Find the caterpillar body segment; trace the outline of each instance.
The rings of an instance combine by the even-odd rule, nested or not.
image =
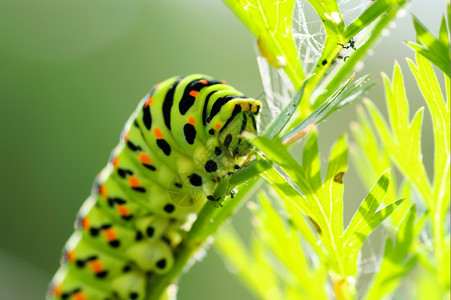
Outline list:
[[[142,100],[127,122],[118,145],[112,152],[109,162],[96,178],[91,194],[80,209],[75,222],[75,231],[65,245],[60,267],[49,286],[47,299],[93,300],[145,299],[147,280],[154,274],[163,274],[170,270],[174,262],[174,250],[184,239],[189,216],[198,213],[208,199],[213,199],[213,191],[221,178],[241,167],[249,154],[251,146],[239,136],[244,131],[257,133],[256,117],[262,105],[259,101],[246,97],[229,85],[204,75],[196,74],[184,77],[174,77],[155,85]]]

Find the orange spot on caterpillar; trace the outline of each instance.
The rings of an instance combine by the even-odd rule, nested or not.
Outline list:
[[[140,186],[140,182],[139,179],[133,176],[130,176],[129,179],[129,185],[132,187],[136,187]]]
[[[227,84],[228,83],[224,80],[219,81],[223,84]]]
[[[199,82],[205,85],[208,84],[208,81],[204,79],[201,79]]]
[[[112,160],[112,165],[113,163],[114,168],[117,168],[119,162],[119,158],[118,157],[114,157]]]
[[[87,300],[87,297],[81,292],[76,292],[78,293],[74,294],[73,295],[74,300]]]
[[[53,289],[53,294],[58,297],[61,296],[62,292],[62,287],[60,286],[54,286]]]
[[[75,255],[74,251],[69,251],[66,253],[66,257],[69,262],[74,262],[75,260]]]
[[[124,135],[124,141],[128,141],[130,133],[130,131],[127,131]]]
[[[90,268],[92,268],[90,269],[96,273],[100,273],[99,272],[103,271],[104,267],[103,269],[103,264],[98,260],[94,260],[88,263]]]
[[[218,130],[220,129],[222,125],[220,121],[219,121],[215,123],[214,127],[217,131]]]
[[[196,122],[194,117],[192,116],[191,115],[188,119],[188,123],[192,125],[195,125]]]
[[[153,103],[153,97],[151,97],[153,96],[149,97],[147,101],[145,102],[144,107],[147,107],[152,105]]]
[[[82,228],[85,229],[85,230],[90,228],[91,223],[89,218],[88,217],[84,217],[86,218],[83,218],[81,222],[82,222]]]
[[[106,187],[105,187],[102,185],[100,185],[99,188],[99,192],[101,196],[106,197],[107,195]]]
[[[159,128],[155,128],[154,131],[154,136],[158,139],[163,139],[163,134]]]
[[[153,163],[152,162],[151,158],[146,154],[147,153],[141,152],[139,156],[139,161],[142,163],[149,164]]]
[[[198,91],[192,90],[189,92],[189,95],[193,97],[198,97],[196,96],[200,93]]]
[[[129,209],[124,205],[118,205],[117,208],[118,213],[122,216],[128,216],[129,214]]]
[[[107,240],[110,241],[116,239],[117,234],[115,230],[110,228],[104,230],[104,234]]]

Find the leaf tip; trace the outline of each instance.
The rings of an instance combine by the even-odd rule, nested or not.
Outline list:
[[[258,206],[255,202],[251,201],[250,201],[246,203],[246,207],[253,212],[256,212],[258,210]],[[259,197],[262,197],[262,195],[263,194],[259,193]]]
[[[367,107],[372,105],[371,101],[370,99],[365,97],[362,101],[365,106],[367,106]]]
[[[416,16],[416,15],[412,13],[410,14],[414,23],[420,22],[419,21],[419,20]]]
[[[363,112],[363,108],[362,105],[358,104],[358,106],[357,104],[355,108],[357,112],[358,113]],[[366,99],[368,98],[364,98],[364,100]]]
[[[357,131],[360,127],[359,123],[355,121],[352,121],[349,126],[351,127],[349,128],[353,131]]]
[[[395,77],[395,73],[397,77],[399,75],[401,74],[401,68],[399,63],[398,60],[395,60],[394,63],[394,71],[393,78]]]

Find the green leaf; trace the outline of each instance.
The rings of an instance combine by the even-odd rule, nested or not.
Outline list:
[[[350,147],[351,156],[356,163],[354,165],[357,167],[359,175],[369,189],[378,178],[379,174],[392,167],[388,153],[380,144],[376,135],[365,112],[362,107],[358,106],[357,111],[359,123],[355,122],[351,124],[351,129],[355,140],[358,145]],[[400,223],[410,205],[410,184],[403,184],[398,193],[396,181],[392,173],[386,197],[383,203],[389,204],[400,198],[407,199],[402,203],[400,207],[393,212],[390,219],[395,227]]]
[[[347,171],[347,156],[348,158],[347,136],[343,135],[335,144],[332,148],[330,155],[326,177],[324,181],[324,188],[319,195],[320,199],[325,199],[322,203],[322,207],[326,210],[326,214],[328,217],[333,231],[333,235],[338,238],[343,234],[343,206],[344,176]]]
[[[301,295],[308,298],[315,293],[315,283],[311,281],[311,270],[301,243],[299,237],[293,227],[289,226],[289,224],[285,222],[284,217],[280,212],[275,210],[275,203],[271,203],[265,194],[260,193],[259,198],[259,209],[256,204],[249,206],[256,217],[254,223],[258,234],[258,238],[262,240],[270,251],[274,254],[278,261],[288,272],[292,274]],[[285,273],[283,276],[287,276]]]
[[[441,91],[440,86],[430,62],[420,54],[416,54],[417,66],[412,61],[408,61],[422,94],[429,108],[433,124],[434,140],[434,177],[431,195],[425,200],[431,210],[430,216],[432,223],[434,238],[434,255],[436,259],[437,269],[437,275],[441,284],[449,290],[449,269],[445,264],[448,260],[445,253],[446,246],[444,243],[446,232],[442,225],[445,221],[446,217],[449,212],[450,202],[450,120],[449,98],[447,104]]]
[[[328,37],[335,36],[341,36],[345,29],[345,25],[339,10],[337,0],[309,0],[310,5],[314,8],[316,12],[321,19],[327,35]]]
[[[387,170],[380,178],[370,191],[361,204],[358,210],[351,220],[343,236],[344,251],[348,274],[356,276],[355,275],[357,271],[356,266],[356,262],[358,257],[358,253],[364,241],[371,232],[385,219],[402,203],[403,199],[394,202],[378,210],[379,206],[383,201],[387,193],[389,182],[389,173]]]
[[[322,185],[321,171],[320,168],[319,153],[317,137],[317,133],[315,129],[308,135],[306,143],[303,150],[303,165],[312,185],[313,191],[319,190]]]
[[[415,117],[415,121],[412,125],[414,126],[409,126],[408,121],[404,120],[406,124],[400,125],[395,123],[391,125],[398,128],[394,131],[395,137],[390,132],[389,127],[383,118],[379,110],[367,99],[364,103],[381,140],[384,144],[387,152],[389,153],[392,160],[402,173],[410,179],[415,185],[422,195],[425,201],[429,201],[431,193],[429,189],[430,185],[425,168],[422,162],[422,155],[418,148],[411,147],[414,140],[414,145],[420,143],[422,136],[413,136],[414,132],[418,133],[418,127],[422,117],[421,111]],[[399,109],[403,109],[402,105],[397,103],[399,99],[395,97],[391,97],[395,88],[387,86],[386,92],[387,98],[387,104],[388,108],[396,112],[389,112],[393,119],[401,122],[401,120],[394,116],[399,116],[403,114],[395,111]],[[403,81],[397,80],[395,84],[400,85]],[[403,86],[398,86],[395,90],[400,90]],[[400,102],[404,101],[401,97]]]
[[[321,201],[328,201],[326,200],[320,200],[314,192],[308,177],[305,173],[304,170],[298,163],[289,153],[286,147],[283,146],[279,140],[275,140],[271,141],[263,137],[257,137],[251,134],[245,132],[243,135],[249,142],[259,150],[264,153],[265,156],[280,165],[289,177],[284,179],[287,183],[291,180],[297,185],[293,187],[293,190],[299,189],[303,192],[302,198],[307,199],[305,205],[301,203],[300,207],[305,209],[304,212],[307,216],[315,218],[315,222],[319,224],[320,228],[328,228],[329,233],[332,231],[327,221],[327,217],[321,205]],[[328,239],[332,236],[329,234],[324,237]],[[330,241],[325,243],[330,246]]]
[[[395,248],[391,248],[387,254],[391,259],[396,261],[401,264],[401,261],[406,259],[410,252],[419,232],[418,233],[415,226],[416,212],[416,205],[412,205],[412,206],[404,218],[399,227],[398,233],[396,237]]]
[[[292,157],[284,146],[278,140],[272,141],[268,140],[263,137],[256,137],[246,133],[242,135],[267,157],[281,166],[288,176],[284,179],[287,183],[291,181],[297,185],[292,188],[295,190],[299,189],[302,193],[301,197],[305,200],[301,207],[307,208],[304,212],[311,220],[322,242],[329,253],[330,264],[332,269],[338,274],[344,274],[344,268],[341,260],[342,254],[341,254],[342,210],[342,198],[340,198],[342,186],[342,176],[346,168],[347,144],[344,136],[339,140],[331,152],[331,166],[328,174],[331,174],[337,170],[338,174],[330,175],[317,192],[313,187],[319,183],[311,183],[318,178],[311,179],[311,173],[299,165],[296,160]],[[312,147],[307,155],[314,156],[318,155],[316,147]],[[316,142],[316,135],[310,137],[313,146]]]
[[[268,62],[272,66],[276,68],[283,68],[292,81],[295,89],[299,89],[305,77],[300,61],[298,59],[298,53],[293,39],[292,30],[292,19],[295,2],[294,0],[276,1],[248,0],[223,0],[227,6],[231,9],[246,26],[258,40],[258,46],[261,54]]]
[[[451,32],[451,7],[450,0],[445,1],[447,2],[447,11],[448,27],[448,31]]]
[[[270,123],[270,124],[263,135],[264,136],[269,139],[272,139],[278,135],[286,125],[292,116],[295,112],[303,96],[305,87],[309,79],[306,79],[300,90],[296,94],[290,102],[279,114],[274,121]]]
[[[405,42],[409,46],[419,54],[423,55],[425,57],[439,68],[449,77],[451,77],[451,57],[449,40],[447,37],[448,33],[446,31],[445,21],[443,17],[440,29],[439,38],[435,38],[419,20],[414,16],[413,21],[417,36],[417,43],[411,42]]]
[[[435,148],[434,179],[434,190],[437,191],[437,185],[440,184],[443,173],[443,168],[449,159],[450,153],[450,113],[449,108],[446,107],[446,103],[441,91],[438,81],[431,64],[422,56],[418,54],[416,54],[417,66],[410,59],[408,62],[412,72],[414,75],[423,96],[429,108],[433,124]]]
[[[287,178],[283,176],[278,172],[273,169],[268,169],[270,170],[265,171],[262,175],[271,185],[274,188],[282,194],[289,198],[294,204],[300,210],[307,216],[311,214],[307,205],[306,200],[300,192],[294,187],[292,182],[290,182]]]
[[[370,82],[369,80],[371,76],[369,75],[364,76],[352,83],[351,82],[355,76],[353,75],[326,101],[322,104],[312,113],[299,124],[291,129],[290,131],[283,135],[283,140],[285,141],[293,139],[298,135],[313,126],[315,126],[337,110],[351,103],[362,96],[369,89],[374,85],[374,82]]]
[[[292,169],[297,167],[301,168],[300,167],[296,160],[291,156],[287,150],[282,144],[280,139],[276,138],[270,140],[263,136],[259,137],[251,133],[247,132],[243,132],[242,136],[249,142],[258,149],[268,156],[269,158],[283,167],[286,167]]]
[[[408,1],[402,0],[378,0],[371,5],[356,19],[346,28],[345,34],[345,38],[349,40],[379,17],[386,13],[389,10],[395,7],[399,7],[404,5]]]
[[[449,294],[450,288],[450,275],[449,270],[450,269],[445,266],[450,266],[451,246],[450,240],[450,236],[449,234],[445,237],[443,245],[444,248],[442,253],[443,257],[441,261],[443,262],[444,275],[444,283],[445,283],[444,287],[448,292]]]
[[[446,20],[444,16],[443,15],[442,20],[440,25],[439,34],[439,39],[443,44],[448,45],[450,41],[449,40],[448,32],[447,27]]]
[[[312,215],[309,211],[306,205],[306,199],[301,196],[294,188],[291,188],[294,193],[287,193],[285,187],[289,185],[285,180],[283,185],[272,186],[282,200],[288,215],[287,217],[297,229],[301,236],[308,242],[310,247],[314,250],[315,254],[323,261],[327,261],[323,248],[319,244],[318,246],[317,238],[314,234],[315,228],[311,222],[311,216],[309,221],[307,221],[307,217]],[[274,170],[266,172],[263,176],[268,180],[270,180],[277,176],[283,180],[281,175]],[[271,175],[267,174],[271,172]]]
[[[354,166],[358,169],[361,179],[369,189],[383,171],[391,167],[390,161],[388,155],[380,146],[376,134],[371,127],[370,122],[362,106],[358,105],[356,108],[358,118],[358,122],[352,122],[350,126],[354,139],[357,144],[350,147],[351,156],[355,162]]]
[[[408,103],[405,92],[403,77],[398,63],[396,61],[395,63],[393,75],[392,84],[390,82],[386,74],[382,74],[383,79],[385,88],[387,107],[388,105],[389,118],[393,134],[396,138],[401,137],[404,135],[408,128],[409,120],[409,110]]]
[[[414,204],[407,213],[401,223],[394,242],[388,236],[385,242],[384,256],[379,269],[369,288],[365,297],[365,300],[373,300],[382,299],[395,291],[405,277],[412,269],[414,267],[417,260],[416,256],[412,252],[414,242],[418,237],[419,231],[416,230],[415,222],[416,214],[416,207]]]

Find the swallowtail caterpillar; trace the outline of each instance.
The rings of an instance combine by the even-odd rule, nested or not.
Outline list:
[[[174,262],[173,250],[183,241],[186,232],[182,229],[190,214],[197,214],[207,200],[216,201],[213,191],[221,179],[240,168],[249,155],[252,146],[239,136],[244,131],[257,133],[256,117],[261,107],[261,102],[245,96],[231,86],[204,75],[196,74],[184,77],[174,77],[155,85],[140,103],[127,122],[118,145],[112,152],[109,162],[96,178],[91,194],[78,213],[74,232],[64,247],[61,266],[50,284],[47,299],[90,300],[145,299],[145,286],[149,273],[162,274],[170,270]]]

